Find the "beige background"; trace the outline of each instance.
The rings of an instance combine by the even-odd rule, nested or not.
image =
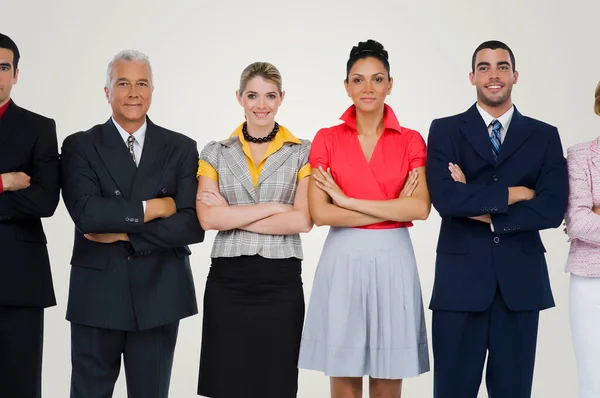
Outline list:
[[[600,5],[597,1],[529,1],[479,2],[462,0],[446,1],[400,2],[309,0],[295,2],[114,0],[110,1],[26,0],[1,0],[0,30],[15,39],[22,53],[20,80],[12,95],[17,104],[56,119],[60,143],[69,134],[103,122],[111,115],[103,91],[106,65],[114,54],[124,48],[136,48],[150,55],[155,73],[154,103],[149,113],[155,123],[194,137],[200,149],[210,140],[225,138],[244,117],[233,95],[242,69],[252,61],[269,60],[281,69],[287,94],[277,119],[300,137],[311,139],[320,127],[333,125],[350,103],[342,86],[348,52],[360,40],[371,38],[381,41],[389,52],[395,86],[389,101],[403,125],[419,130],[426,137],[431,119],[464,111],[475,101],[475,91],[467,81],[472,51],[482,41],[495,38],[506,42],[515,52],[520,79],[512,97],[522,113],[559,126],[564,148],[599,135],[600,121],[592,112],[593,90],[599,79],[598,20]],[[561,229],[543,232],[557,307],[542,313],[533,396],[541,398],[575,398],[577,381],[567,315],[568,275],[562,273],[569,246]],[[46,312],[43,390],[46,397],[68,397],[70,372],[69,324],[64,320],[73,227],[62,201],[54,217],[45,221],[58,304]],[[181,322],[171,386],[171,397],[195,397],[201,333],[201,314]],[[426,306],[432,288],[435,248],[440,216],[433,210],[428,222],[419,222],[411,231],[416,250]],[[327,228],[317,228],[303,237],[306,256],[303,268],[307,302],[315,269]],[[214,233],[209,232],[204,243],[193,246],[192,260],[200,306]],[[328,379],[318,372],[300,371],[299,397],[328,397]],[[405,397],[432,397],[432,373],[405,381]],[[115,397],[126,397],[123,374],[115,390]],[[428,330],[431,315],[427,310]]]

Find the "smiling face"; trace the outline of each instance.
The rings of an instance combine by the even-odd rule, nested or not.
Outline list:
[[[511,94],[513,85],[517,83],[518,77],[518,72],[514,70],[511,60],[509,52],[503,49],[491,49],[487,48],[480,51],[476,54],[474,72],[471,72],[469,77],[472,85],[476,87],[478,103],[491,114],[499,112],[502,114],[512,106]]]
[[[143,62],[133,61],[117,61],[114,65],[111,72],[111,83],[110,87],[105,87],[106,97],[111,106],[113,113],[113,117],[117,123],[130,133],[137,131],[144,123],[148,110],[151,104],[153,88],[151,78],[151,72],[147,64]]]
[[[386,97],[391,93],[393,83],[393,79],[389,77],[387,70],[381,61],[372,57],[367,57],[357,61],[352,67],[345,82],[345,87],[348,95],[352,100],[357,110],[364,113],[383,110]]]
[[[247,81],[243,92],[237,91],[236,94],[238,101],[244,109],[249,132],[262,132],[273,128],[277,111],[283,100],[285,92],[280,93],[276,84],[259,76],[256,76]]]
[[[0,107],[9,101],[13,85],[17,84],[18,76],[18,70],[14,70],[14,55],[11,50],[4,48],[0,48]]]

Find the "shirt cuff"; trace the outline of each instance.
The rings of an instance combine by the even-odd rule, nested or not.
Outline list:
[[[494,233],[495,231],[494,226],[492,222],[490,222],[490,224],[491,232]]]
[[[145,216],[146,208],[146,201],[142,201],[143,209],[143,213]]]

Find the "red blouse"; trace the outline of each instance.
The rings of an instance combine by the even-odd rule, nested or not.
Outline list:
[[[385,104],[383,132],[378,140],[370,160],[366,160],[359,141],[356,128],[356,108],[352,105],[340,118],[344,123],[332,127],[319,130],[312,143],[309,159],[312,168],[322,167],[326,170],[329,167],[336,182],[345,194],[353,198],[371,200],[388,200],[398,198],[410,170],[426,166],[426,144],[421,135],[416,131],[401,127],[391,107]],[[412,226],[412,222],[385,221],[358,228],[371,229],[387,229]]]

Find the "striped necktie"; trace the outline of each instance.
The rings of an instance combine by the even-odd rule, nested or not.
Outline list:
[[[135,157],[134,147],[135,137],[132,135],[130,135],[127,139],[127,144],[128,148],[133,160],[137,167],[136,155]]]
[[[500,130],[502,126],[500,122],[496,119],[491,122],[492,130],[490,135],[490,139],[492,144],[492,149],[494,161],[497,162],[499,155],[501,144],[501,135]]]

